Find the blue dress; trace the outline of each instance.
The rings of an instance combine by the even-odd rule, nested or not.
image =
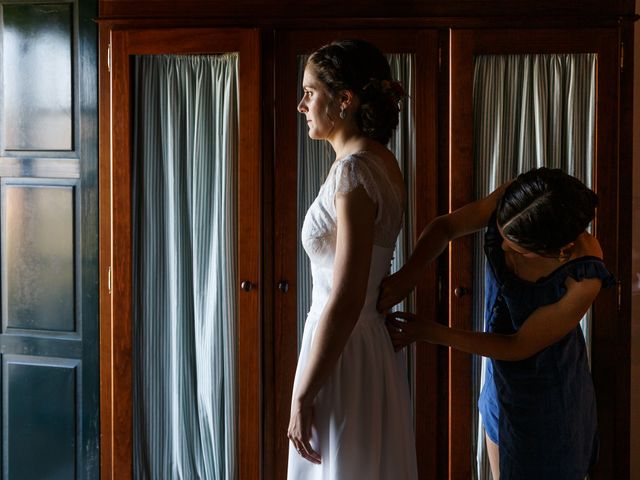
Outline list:
[[[579,325],[562,339],[529,358],[519,361],[489,360],[485,382],[479,400],[479,408],[487,434],[494,442],[499,444],[501,480],[583,480],[596,460],[598,453],[598,439],[595,394],[589,367],[585,341]],[[507,267],[502,246],[502,238],[497,229],[494,214],[487,229],[484,248],[487,259],[487,269],[485,277],[486,313],[486,331],[505,334],[515,333],[534,310],[539,307],[557,302],[566,292],[565,282],[568,276],[578,281],[587,278],[600,278],[605,288],[614,284],[614,278],[599,258],[591,256],[580,257],[563,264],[551,273],[535,282],[526,281],[513,274]]]

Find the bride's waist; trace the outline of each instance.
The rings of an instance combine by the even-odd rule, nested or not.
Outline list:
[[[358,323],[363,322],[368,322],[383,323],[384,321],[384,315],[376,310],[376,300],[375,298],[370,301],[365,303],[358,317]],[[326,303],[319,304],[313,303],[308,314],[308,319],[313,318],[318,319],[322,316]]]

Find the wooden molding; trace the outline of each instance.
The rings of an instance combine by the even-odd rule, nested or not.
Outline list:
[[[606,2],[598,0],[567,0],[560,2],[549,0],[530,1],[488,0],[480,2],[472,0],[452,0],[445,2],[434,0],[398,0],[394,1],[356,0],[347,3],[336,0],[308,0],[303,3],[298,2],[269,0],[265,1],[249,0],[240,0],[233,2],[217,0],[99,0],[99,13],[101,17],[188,17],[279,18],[312,18],[316,17],[343,18],[386,18],[390,19],[424,17],[518,17],[547,16],[552,17],[611,16],[634,15],[636,6],[634,0],[610,0]]]

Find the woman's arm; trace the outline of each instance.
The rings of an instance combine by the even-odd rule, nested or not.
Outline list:
[[[389,314],[389,329],[394,345],[398,348],[417,340],[448,346],[465,352],[507,361],[515,361],[528,358],[550,345],[560,340],[576,327],[595,299],[601,287],[601,281],[597,279],[585,279],[578,282],[569,277],[566,281],[567,291],[558,302],[538,308],[529,316],[519,330],[511,335],[477,332],[448,327],[425,319],[417,321],[417,317],[408,313],[401,312]]]
[[[337,194],[335,200],[338,222],[332,291],[319,321],[306,367],[294,393],[289,431],[289,437],[304,457],[315,463],[319,463],[320,457],[311,447],[309,443],[312,419],[312,404],[318,392],[333,370],[341,354],[360,315],[366,296],[373,244],[373,231],[376,207],[361,185],[347,194]]]
[[[383,281],[378,302],[378,311],[385,311],[398,303],[408,295],[418,282],[424,268],[442,253],[450,241],[474,232],[486,227],[493,212],[504,191],[510,182],[507,182],[483,199],[468,204],[448,214],[437,217],[428,224],[421,234],[408,261],[400,270]]]

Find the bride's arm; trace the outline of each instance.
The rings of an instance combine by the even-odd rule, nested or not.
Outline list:
[[[376,207],[361,185],[360,186],[348,193],[336,194],[335,201],[338,224],[332,290],[318,324],[306,367],[294,393],[289,431],[289,437],[305,458],[317,463],[321,458],[311,448],[309,443],[313,400],[333,370],[358,319],[365,301],[373,246],[373,231]]]

